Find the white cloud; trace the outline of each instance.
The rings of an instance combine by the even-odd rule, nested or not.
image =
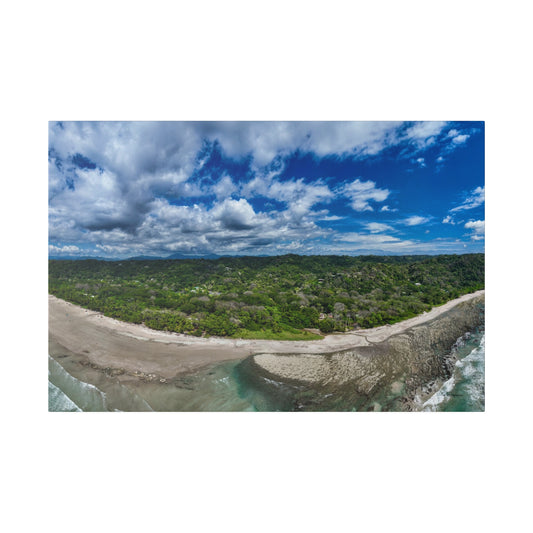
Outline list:
[[[403,220],[402,223],[408,226],[412,226],[424,224],[428,222],[429,222],[430,218],[421,216],[414,215]]]
[[[180,181],[189,176],[194,168],[201,168],[207,160],[206,155],[198,156],[206,141],[212,146],[216,141],[227,156],[238,159],[252,155],[256,167],[265,167],[279,156],[284,156],[296,151],[311,152],[320,157],[331,155],[365,157],[378,154],[389,147],[404,143],[413,143],[419,148],[431,145],[445,126],[446,122],[417,122],[406,128],[402,122],[371,121],[363,122],[222,122],[64,122],[60,125],[51,123],[49,129],[49,142],[55,153],[64,160],[78,153],[88,158],[102,168],[134,180],[141,175],[155,177],[162,171],[181,171]]]
[[[213,227],[213,219],[210,217],[206,208],[196,204],[192,206],[174,205],[169,204],[167,200],[159,199],[153,202],[151,211],[149,216],[144,220],[139,229],[139,236],[147,238],[156,236],[166,227],[170,230],[178,229],[182,232],[187,233],[194,233],[210,231]]]
[[[217,199],[226,198],[237,192],[237,186],[233,182],[229,175],[226,174],[222,176],[212,188],[213,191],[217,198]]]
[[[142,198],[142,193],[138,190],[124,193],[123,187],[116,175],[108,171],[102,171],[91,169],[79,169],[76,175],[76,180],[72,188],[67,187],[55,193],[49,202],[50,208],[49,212],[53,227],[54,220],[73,220],[76,226],[89,230],[118,227],[127,228],[134,228],[142,219],[147,210],[146,198]],[[54,239],[53,234],[50,239]]]
[[[442,223],[447,224],[449,224],[454,225],[455,223],[453,219],[450,215],[447,215],[442,221]]]
[[[450,212],[455,212],[463,210],[467,210],[482,206],[485,200],[485,187],[478,187],[472,191],[462,204],[454,208],[450,209]]]
[[[308,248],[308,247],[305,246],[303,242],[298,240],[299,241],[294,241],[284,244],[280,244],[276,245],[276,249],[285,253],[290,252],[288,253],[295,252],[301,252]]]
[[[329,202],[339,195],[344,196],[356,212],[373,211],[390,196],[390,191],[360,177],[331,191],[327,178],[310,183],[302,178],[281,181],[280,174],[284,169],[283,157],[298,151],[319,157],[332,156],[360,158],[377,155],[393,145],[408,149],[419,165],[426,165],[424,157],[413,156],[413,149],[420,150],[442,141],[446,122],[399,123],[393,122],[203,122],[196,123],[148,122],[64,122],[49,125],[49,238],[58,248],[83,243],[83,253],[87,252],[85,244],[98,245],[103,253],[134,254],[207,249],[218,252],[247,250],[255,243],[264,247],[302,242],[326,236],[332,231],[316,226],[315,220],[334,221],[344,217],[331,215],[319,204]],[[213,183],[207,163],[216,145],[224,155],[236,159],[249,158],[252,162],[243,185],[225,173]],[[273,205],[268,213],[255,212],[257,197],[269,199]],[[391,230],[391,226],[374,224],[367,227],[371,236]],[[472,209],[476,202],[467,200],[461,209]],[[198,197],[197,205],[178,205],[190,203],[190,197]],[[381,212],[398,211],[383,204]],[[466,134],[458,131],[452,140]],[[388,243],[399,242],[390,236]]]
[[[72,245],[57,246],[53,245],[49,245],[48,248],[49,253],[53,255],[54,254],[77,254],[80,252],[80,248],[78,246]]]
[[[319,182],[315,184],[306,184],[302,177],[301,179],[281,182],[282,181],[272,181],[264,195],[269,198],[288,204],[288,208],[290,212],[298,216],[302,216],[308,213],[311,207],[318,203],[331,200],[334,196],[333,192],[326,185]]]
[[[356,211],[362,212],[365,211],[373,211],[373,207],[371,207],[369,201],[382,202],[386,200],[390,193],[390,191],[386,189],[380,189],[376,187],[376,183],[372,181],[363,181],[357,179],[352,182],[343,186],[340,192],[351,200],[351,207]]]
[[[116,256],[135,253],[142,253],[142,248],[135,247],[129,243],[127,244],[117,244],[113,245],[107,244],[96,244],[95,249],[100,252],[105,256]]]
[[[328,215],[326,216],[322,216],[317,220],[326,221],[336,221],[344,219],[346,217],[334,215]]]
[[[370,222],[365,224],[365,228],[372,233],[381,233],[385,231],[394,231],[394,228],[393,228],[389,225],[382,223],[374,222]]]
[[[240,200],[227,199],[213,208],[210,213],[214,218],[216,220],[220,221],[226,229],[237,230],[251,229],[252,228],[260,223],[260,217],[257,217],[252,207],[246,199],[238,199]]]
[[[448,154],[452,152],[459,147],[465,144],[470,137],[479,130],[475,129],[463,130],[461,131],[455,128],[451,128],[445,137],[442,141],[442,151],[441,155],[437,159],[437,163],[441,163],[445,160],[443,156]]]
[[[334,241],[340,244],[334,244],[328,245],[327,250],[330,253],[372,253],[377,252],[398,254],[399,253],[420,252],[430,250],[436,250],[449,249],[453,246],[448,243],[431,243],[414,241],[409,239],[405,240],[392,236],[384,234],[366,234],[353,232],[335,235]]]
[[[453,143],[457,144],[461,144],[467,141],[470,136],[469,134],[462,133],[456,129],[452,129],[448,132],[447,137],[450,138]]]
[[[439,136],[448,123],[441,121],[427,121],[423,122],[417,122],[406,130],[405,134],[407,139],[413,143],[419,149],[424,149],[430,146],[436,142],[438,136]]]
[[[475,221],[470,221],[465,224],[465,228],[469,229],[473,229],[478,232],[483,232],[484,234],[485,225],[485,221],[479,220]]]
[[[401,123],[380,121],[381,122],[343,122],[311,123],[311,130],[307,146],[313,152],[322,157],[329,154],[354,154],[360,156],[375,155],[390,146],[396,144],[400,141],[399,130]]]
[[[322,248],[316,247],[321,253],[350,254],[373,253],[385,253],[395,254],[418,253],[424,254],[429,253],[433,254],[446,253],[463,253],[463,242],[459,240],[454,240],[441,238],[437,238],[427,241],[422,241],[411,239],[403,240],[389,235],[375,234],[346,233],[335,236],[332,242]]]
[[[470,235],[472,240],[480,240],[484,239],[485,233],[485,220],[473,220],[466,223],[464,227],[473,231]]]
[[[313,153],[320,157],[328,155],[349,155],[360,157],[377,154],[386,148],[396,144],[402,140],[399,134],[402,123],[380,121],[372,122],[223,122],[203,123],[197,124],[197,133],[213,141],[217,141],[226,155],[232,158],[241,158],[251,155],[257,168],[268,166],[277,156],[284,156],[299,150]]]
[[[288,245],[294,241],[306,241],[326,236],[330,230],[320,228],[308,217],[298,220],[286,212],[257,213],[247,200],[226,198],[223,202],[216,202],[211,208],[201,204],[191,206],[173,205],[164,199],[158,199],[151,203],[151,210],[135,233],[123,232],[119,230],[92,232],[91,237],[99,246],[98,250],[108,256],[150,254],[163,256],[173,252],[198,253],[240,254],[260,248],[265,253],[274,253],[277,245]]]
[[[131,232],[140,227],[151,210],[151,204],[159,197],[180,199],[212,192],[219,200],[239,194],[245,198],[258,194],[286,203],[293,216],[306,216],[314,205],[331,199],[334,195],[324,183],[305,184],[302,179],[282,182],[275,179],[284,166],[280,157],[297,151],[310,152],[320,157],[331,155],[362,157],[378,154],[386,148],[404,143],[427,144],[427,139],[441,130],[444,123],[420,122],[407,127],[401,122],[116,122],[66,122],[49,124],[50,161],[49,166],[50,226],[55,231],[68,226],[78,231],[110,230],[117,228]],[[225,175],[207,191],[190,177],[204,166],[216,142],[225,155],[235,158],[252,156],[256,173],[249,182],[238,187],[229,176]],[[390,191],[377,188],[374,183],[357,180],[344,190],[355,211],[372,211],[371,202],[383,202]],[[87,169],[75,163],[75,156],[89,163]]]
[[[325,183],[320,180],[313,183],[307,183],[303,178],[281,181],[277,179],[277,172],[271,172],[264,176],[258,175],[253,179],[241,187],[241,194],[248,199],[256,197],[262,197],[271,199],[286,205],[287,206],[286,215],[295,218],[300,218],[313,214],[311,210],[313,206],[319,203],[328,202],[334,198],[334,194]]]
[[[193,123],[153,122],[63,122],[61,126],[50,124],[49,131],[49,144],[57,156],[66,161],[76,154],[81,154],[98,166],[117,176],[125,188],[137,187],[139,181],[149,182],[153,180],[161,182],[166,188],[186,180],[194,168],[196,156],[202,146],[202,139],[196,132],[197,126]]]
[[[356,243],[364,245],[372,244],[393,243],[400,242],[401,239],[389,235],[377,234],[366,234],[354,232],[345,233],[339,234],[335,237],[335,240],[346,242]]]
[[[464,134],[460,134],[462,135],[458,135],[452,139],[452,142],[456,144],[462,144],[466,142],[470,136],[471,135]]]

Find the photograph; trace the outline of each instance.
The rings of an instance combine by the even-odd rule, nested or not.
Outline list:
[[[369,532],[527,531],[530,527],[528,480],[533,476],[528,400],[533,359],[528,355],[531,203],[531,18],[525,2],[331,2],[103,2],[79,3],[50,1],[3,4],[4,94],[3,244],[5,457],[3,530],[15,533],[53,528],[54,533],[137,532],[177,529],[186,533]]]
[[[446,411],[485,411],[485,122],[476,121],[379,121],[52,121],[48,125],[48,411],[320,411],[387,412]]]

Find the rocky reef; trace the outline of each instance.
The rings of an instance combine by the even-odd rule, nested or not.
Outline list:
[[[414,399],[430,395],[442,382],[450,377],[455,363],[452,347],[460,337],[484,324],[484,294],[455,306],[431,321],[412,327],[381,342],[328,354],[258,354],[247,359],[240,370],[257,386],[271,388],[271,395],[280,394],[281,409],[332,410],[346,409],[365,410],[414,410]]]

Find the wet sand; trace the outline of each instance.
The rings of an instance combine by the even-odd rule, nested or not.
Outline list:
[[[123,370],[130,376],[139,374],[148,375],[152,374],[164,379],[191,372],[207,365],[219,362],[242,359],[250,355],[266,352],[270,354],[323,354],[382,342],[392,336],[436,318],[459,303],[484,294],[484,290],[460,297],[419,316],[392,325],[340,334],[325,336],[322,340],[302,341],[245,340],[212,337],[200,338],[174,333],[152,330],[144,326],[122,322],[72,304],[49,295],[49,322],[50,356],[55,357],[62,347],[98,368]]]

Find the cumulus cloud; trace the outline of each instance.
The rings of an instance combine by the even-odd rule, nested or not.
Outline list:
[[[452,142],[456,144],[462,144],[466,142],[470,136],[471,135],[464,134],[463,134],[455,136],[452,140]]]
[[[191,123],[196,135],[211,142],[217,142],[226,156],[233,158],[241,158],[251,156],[255,165],[260,168],[268,165],[277,157],[283,157],[298,150],[313,153],[320,157],[331,155],[349,155],[360,157],[375,155],[385,149],[402,141],[400,133],[402,122],[261,122],[245,121],[247,122],[213,122]]]
[[[387,231],[392,231],[395,229],[389,225],[382,223],[374,222],[370,222],[365,224],[365,228],[372,233],[379,233]]]
[[[76,254],[80,253],[80,249],[78,246],[72,245],[57,246],[55,245],[49,245],[48,248],[50,254]]]
[[[317,204],[327,202],[334,198],[334,194],[324,182],[318,180],[313,183],[307,183],[303,178],[281,181],[277,177],[278,172],[271,172],[264,175],[258,175],[253,179],[243,185],[240,191],[245,198],[264,197],[275,201],[286,206],[286,215],[296,218],[301,218],[307,215],[311,214],[311,208]]]
[[[356,211],[362,212],[365,211],[373,211],[373,207],[369,203],[370,201],[377,202],[383,202],[388,198],[390,191],[386,189],[381,189],[376,187],[376,183],[370,180],[366,181],[362,181],[358,178],[342,187],[340,192],[351,200],[351,207]]]
[[[470,235],[472,240],[480,240],[484,239],[485,233],[485,220],[473,220],[467,222],[464,227],[473,231]]]
[[[238,191],[237,186],[233,182],[230,176],[225,173],[216,183],[212,188],[213,192],[217,198],[217,199],[229,197]]]
[[[479,233],[484,233],[485,223],[485,221],[478,220],[476,221],[470,221],[465,224],[465,228],[469,229],[473,229],[475,231]]]
[[[89,230],[121,228],[130,230],[136,227],[148,209],[147,201],[134,191],[129,194],[124,194],[122,186],[116,175],[108,171],[90,170],[79,170],[73,188],[65,188],[50,200],[50,207],[54,209],[54,213],[71,218],[79,227]]]
[[[400,122],[64,122],[49,124],[49,192],[52,207],[61,207],[75,215],[73,205],[79,206],[74,220],[82,227],[89,229],[118,227],[131,230],[138,226],[150,208],[150,203],[159,196],[181,198],[198,196],[210,192],[219,199],[239,193],[238,188],[228,175],[221,177],[208,192],[191,179],[195,172],[201,171],[215,146],[230,158],[252,157],[255,170],[282,165],[279,158],[298,151],[308,152],[320,157],[331,155],[348,155],[352,157],[364,157],[377,154],[389,147],[408,142],[423,143],[443,127],[440,123],[414,123],[406,129]],[[251,178],[248,188],[261,195],[263,186],[265,196],[279,198],[280,192],[298,194],[298,198],[289,199],[296,212],[304,213],[312,204],[332,196],[325,185],[304,188],[302,183],[281,186],[259,174]],[[385,190],[366,191],[357,181],[345,191],[353,196],[353,204],[355,210],[371,210],[368,200],[379,201],[386,196]],[[247,190],[244,183],[241,193],[245,198]]]
[[[467,141],[470,136],[469,134],[462,133],[458,130],[454,128],[455,129],[452,129],[448,132],[447,137],[451,139],[453,143],[457,144],[461,144]]]
[[[211,214],[215,219],[221,222],[224,228],[232,230],[239,230],[250,229],[259,224],[260,220],[256,215],[252,207],[246,200],[242,198],[238,200],[226,199],[222,203],[217,205],[212,209]]]
[[[183,180],[194,168],[203,166],[206,160],[205,148],[216,143],[229,158],[252,157],[258,167],[268,166],[278,157],[299,151],[312,153],[319,157],[334,155],[350,155],[356,157],[364,157],[378,154],[389,147],[404,143],[413,143],[419,147],[431,145],[447,123],[441,122],[416,122],[407,127],[401,122],[260,122],[247,121],[243,122],[73,122],[51,123],[49,130],[50,145],[58,157],[65,160],[78,154],[100,167],[131,178],[141,175],[152,176],[164,171],[174,171],[178,180]]]
[[[453,219],[450,215],[447,215],[442,221],[442,223],[447,224],[449,224],[454,225],[455,223]]]
[[[259,247],[266,253],[297,242],[300,250],[305,250],[310,240],[328,237],[333,230],[317,226],[316,221],[330,222],[341,220],[346,212],[325,210],[334,201],[348,205],[358,213],[371,212],[390,197],[390,191],[362,178],[349,180],[327,177],[309,179],[283,174],[295,154],[310,154],[315,159],[326,157],[361,159],[378,156],[391,147],[406,149],[420,166],[426,165],[424,154],[415,153],[443,140],[448,126],[443,122],[159,122],[64,122],[49,124],[49,236],[53,253],[60,253],[66,246],[83,245],[83,254],[87,253],[86,244],[104,254],[163,254],[169,251],[215,251],[219,253],[241,252]],[[366,228],[372,237],[390,231],[392,227],[375,222]],[[466,132],[458,130],[447,142],[461,143]],[[465,209],[473,208],[475,201],[465,201]],[[398,211],[383,204],[381,212]]]
[[[327,185],[319,182],[315,184],[306,184],[302,178],[283,182],[279,181],[273,181],[270,185],[266,196],[281,202],[287,203],[291,212],[297,216],[301,216],[309,212],[310,208],[316,204],[322,202],[326,202],[332,199],[334,195]]]
[[[410,141],[419,149],[423,149],[427,148],[435,143],[447,125],[447,123],[442,121],[426,121],[420,122],[414,124],[408,128],[405,133],[406,138]]]
[[[400,140],[399,129],[402,123],[396,122],[337,122],[325,123],[312,123],[313,130],[309,137],[308,146],[311,151],[322,157],[332,153],[343,154],[353,154],[361,156],[368,155],[375,155],[390,146],[397,144]]]
[[[228,198],[222,201],[214,203],[212,207],[201,204],[196,204],[191,206],[173,205],[163,198],[153,202],[152,210],[142,223],[135,235],[122,232],[94,232],[90,235],[95,238],[100,252],[113,256],[117,254],[144,254],[165,255],[173,252],[190,253],[202,253],[213,252],[221,254],[237,254],[252,251],[260,246],[266,253],[270,250],[274,254],[276,246],[289,243],[295,240],[306,241],[323,237],[329,232],[319,227],[311,220],[306,218],[297,222],[285,213],[275,211],[268,213],[256,212],[248,201],[242,198],[238,200]]]

